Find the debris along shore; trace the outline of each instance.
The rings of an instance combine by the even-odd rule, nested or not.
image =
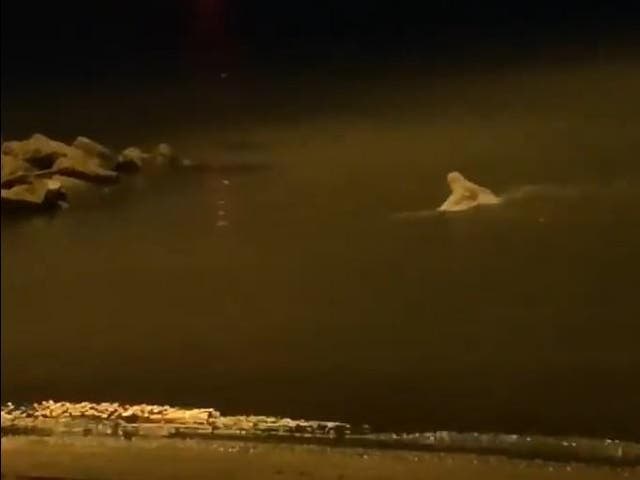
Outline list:
[[[35,134],[27,140],[3,142],[1,152],[1,194],[2,208],[35,211],[59,207],[67,201],[67,191],[83,184],[104,185],[118,182],[122,174],[136,172],[153,167],[189,167],[195,165],[190,160],[179,157],[168,144],[159,144],[153,152],[147,153],[136,147],[129,147],[118,153],[86,137],[78,137],[69,145],[49,138],[40,134]]]
[[[301,420],[264,416],[224,416],[212,408],[189,409],[154,405],[124,405],[117,403],[76,403],[48,401],[21,407],[6,403],[2,408],[2,436],[87,437],[106,437],[127,439],[186,439],[268,441],[350,447],[417,451],[455,452],[505,456],[518,458],[631,466],[640,466],[640,443],[613,440],[572,437],[550,437],[539,435],[517,435],[494,433],[473,433],[437,432],[414,434],[372,433],[365,427],[356,429],[345,423]]]

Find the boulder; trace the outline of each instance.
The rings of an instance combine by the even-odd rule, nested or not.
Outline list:
[[[28,181],[29,175],[36,171],[29,164],[13,156],[2,154],[1,159],[1,180],[2,188],[7,188],[14,185]]]
[[[112,168],[116,164],[116,157],[112,151],[106,147],[86,137],[80,136],[75,139],[72,145],[72,147],[91,157],[95,157],[101,160],[106,164],[102,166]]]
[[[89,156],[78,150],[75,149],[70,155],[59,158],[51,168],[56,174],[90,182],[103,184],[106,183],[113,183],[117,182],[119,177],[118,173],[102,167],[100,160],[96,157]]]
[[[58,205],[58,202],[65,200],[66,196],[59,181],[48,179],[34,179],[30,183],[26,184],[17,185],[11,188],[1,189],[1,196],[2,208],[19,209],[30,209],[49,208]]]
[[[69,155],[74,149],[64,143],[52,140],[45,136],[40,134],[34,134],[30,139],[23,141],[13,141],[2,143],[2,154],[18,159],[32,166],[37,169],[50,169],[59,158]]]
[[[121,152],[115,164],[115,170],[122,172],[135,172],[141,169],[145,161],[149,159],[151,155],[145,153],[137,147],[129,147]]]
[[[179,166],[179,158],[171,146],[165,143],[162,143],[157,146],[153,154],[156,164],[160,165]]]
[[[73,200],[77,197],[84,194],[92,196],[95,194],[95,185],[79,179],[61,175],[53,175],[51,179],[60,183],[69,201]]]

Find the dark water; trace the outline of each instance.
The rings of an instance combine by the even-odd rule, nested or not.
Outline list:
[[[121,85],[98,84],[74,92],[42,91],[29,96],[3,97],[4,137],[22,136],[37,130],[65,140],[82,133],[117,147],[166,141],[195,160],[264,163],[272,168],[246,173],[158,175],[133,178],[112,189],[79,199],[59,215],[21,220],[2,218],[2,400],[109,400],[215,406],[225,413],[255,413],[367,423],[384,431],[446,429],[607,436],[640,439],[640,305],[637,297],[640,266],[640,63],[612,60],[428,72],[414,66],[359,72],[356,68],[276,74],[269,77],[231,72],[228,77]],[[408,221],[393,220],[393,213],[437,207],[447,195],[445,174],[454,169],[497,192],[524,191],[498,207]]]

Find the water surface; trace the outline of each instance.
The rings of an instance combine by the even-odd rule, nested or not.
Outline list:
[[[141,176],[74,202],[58,215],[19,220],[2,217],[2,400],[105,400],[214,406],[226,413],[255,413],[367,423],[382,431],[446,429],[610,436],[640,439],[637,273],[640,267],[640,119],[640,64],[614,60],[440,72],[388,67],[356,75],[357,69],[264,75],[230,72],[229,77],[122,86],[96,85],[65,96],[51,90],[3,100],[4,137],[18,137],[38,130],[64,140],[83,133],[117,147],[166,141],[191,158],[206,162],[243,162],[269,165],[265,170],[219,174],[189,173]],[[531,187],[498,207],[404,221],[393,219],[394,213],[435,208],[448,196],[445,174],[453,169],[499,193]]]

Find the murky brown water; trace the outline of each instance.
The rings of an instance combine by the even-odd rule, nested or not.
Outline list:
[[[110,400],[214,406],[227,414],[247,412],[368,423],[378,429],[407,430],[445,429],[582,434],[640,439],[640,373],[638,279],[640,264],[640,64],[614,61],[428,75],[415,68],[408,72],[380,71],[371,78],[330,72],[266,80],[247,75],[182,86],[129,87],[126,93],[97,86],[76,98],[44,92],[46,111],[36,113],[37,100],[3,99],[5,138],[38,130],[65,139],[82,133],[116,146],[166,141],[194,159],[263,162],[273,168],[244,174],[136,177],[57,214],[21,221],[2,219],[2,400]],[[542,187],[496,207],[405,222],[390,219],[395,212],[436,208],[447,195],[446,172],[455,169],[500,193],[532,185]]]

